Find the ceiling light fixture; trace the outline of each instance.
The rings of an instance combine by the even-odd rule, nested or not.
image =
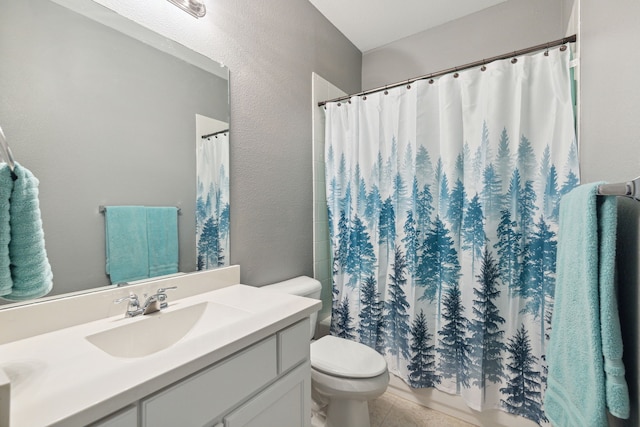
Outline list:
[[[177,6],[184,11],[197,18],[201,18],[206,14],[206,10],[205,6],[202,1],[198,0],[167,0],[171,3]]]

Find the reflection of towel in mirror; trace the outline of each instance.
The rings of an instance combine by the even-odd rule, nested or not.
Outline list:
[[[13,284],[11,293],[2,297],[12,300],[25,300],[45,296],[52,288],[52,272],[47,256],[38,199],[39,191],[39,181],[30,171],[16,162],[14,170],[17,177],[13,184],[10,203],[10,235],[9,252],[11,263],[11,273]]]
[[[10,293],[13,285],[10,268],[9,244],[10,240],[10,198],[13,187],[13,181],[11,177],[11,172],[9,166],[4,163],[0,163],[0,296],[6,295]]]
[[[106,208],[105,217],[106,247],[106,271],[110,276],[111,283],[115,284],[148,278],[149,265],[148,260],[148,248],[145,206],[110,206]]]
[[[146,207],[148,249],[149,251],[149,277],[155,277],[179,272],[178,271],[178,259],[179,255],[178,246],[177,207]]]

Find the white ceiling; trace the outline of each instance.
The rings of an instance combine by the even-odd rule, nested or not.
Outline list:
[[[308,0],[363,53],[392,42],[503,2],[508,0]]]

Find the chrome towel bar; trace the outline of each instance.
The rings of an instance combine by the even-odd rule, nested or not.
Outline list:
[[[597,188],[597,195],[604,195],[619,196],[628,197],[638,201],[640,201],[640,177],[638,177],[633,180],[624,183],[602,184]]]
[[[0,160],[4,160],[10,168],[12,176],[15,181],[16,177],[14,170],[15,168],[15,162],[10,148],[1,127],[0,128]]]
[[[107,208],[107,206],[103,205],[99,205],[98,210],[99,213],[103,214],[106,212]],[[178,215],[180,215],[182,214],[181,209],[179,206],[176,206],[177,211]]]

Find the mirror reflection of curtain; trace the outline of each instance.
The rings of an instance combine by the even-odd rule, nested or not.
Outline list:
[[[196,218],[197,266],[197,270],[204,270],[229,265],[229,172],[229,132],[227,131],[207,138],[198,137],[197,148],[197,193]]]
[[[544,54],[490,63],[483,72],[478,68],[394,89],[326,106],[326,187],[333,261],[333,291],[332,334],[365,343],[385,355],[390,371],[414,388],[436,388],[462,397],[473,410],[499,408],[542,424],[545,420],[542,405],[546,374],[545,356],[553,304],[559,199],[578,184],[578,162],[569,71],[569,52],[557,49]]]

